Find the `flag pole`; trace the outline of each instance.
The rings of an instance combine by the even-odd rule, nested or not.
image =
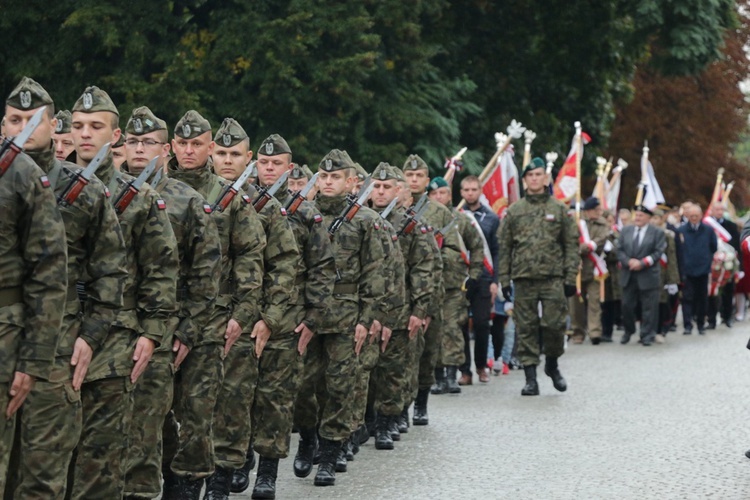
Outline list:
[[[531,145],[535,138],[536,138],[536,134],[531,130],[527,129],[524,133],[525,144],[524,149],[524,155],[523,159],[522,168],[524,168],[530,163],[531,159]]]
[[[642,204],[644,195],[644,190],[648,177],[648,169],[647,171],[649,149],[648,146],[648,141],[646,141],[643,150],[641,164],[641,181],[639,185],[639,189],[637,193],[635,205],[637,206]]]
[[[456,162],[460,161],[467,150],[467,147],[463,147],[461,150],[448,160],[447,165],[447,171],[444,176],[444,178],[449,185],[452,183],[453,178],[456,171]]]
[[[551,176],[552,170],[554,166],[554,162],[558,159],[558,153],[554,152],[547,152],[545,158],[547,163],[546,172],[546,179],[548,183],[548,189],[551,195],[552,193],[552,188],[553,182]]]
[[[576,150],[576,183],[575,206],[575,219],[576,225],[578,228],[580,219],[581,191],[581,168],[582,144],[582,129],[580,120],[574,123],[575,130]],[[582,284],[581,270],[579,264],[579,269],[576,280],[576,288],[579,299],[583,302],[582,292],[581,288]]]
[[[723,179],[724,168],[718,168],[716,182],[712,196],[711,201],[706,211],[706,215],[710,215],[710,210],[713,204],[718,200],[722,193],[722,189],[721,186]]]

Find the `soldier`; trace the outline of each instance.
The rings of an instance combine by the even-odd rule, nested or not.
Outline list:
[[[0,492],[5,490],[9,463],[16,427],[16,413],[23,404],[35,383],[47,380],[53,369],[56,348],[65,309],[67,283],[66,264],[65,226],[56,205],[50,182],[44,172],[25,154],[19,153],[0,177],[0,197],[3,201],[3,215],[0,221],[0,309],[0,405],[3,410],[4,422],[0,429]],[[24,92],[22,109],[38,103],[39,97]],[[55,111],[49,106],[46,127],[51,127],[50,119]],[[13,150],[9,149],[2,156],[13,155]],[[6,126],[11,129],[10,118]]]
[[[251,206],[249,197],[240,188],[232,198],[231,186],[213,173],[213,163],[210,156],[214,149],[209,122],[194,110],[190,110],[177,122],[172,147],[175,155],[168,164],[170,176],[184,182],[200,193],[212,208],[212,217],[218,226],[222,255],[220,288],[215,307],[202,338],[195,346],[205,348],[207,360],[196,383],[200,396],[189,401],[196,415],[201,411],[205,419],[193,422],[198,427],[186,435],[180,429],[180,447],[170,464],[182,494],[181,498],[189,499],[198,498],[204,479],[210,476],[207,487],[215,498],[228,497],[232,469],[244,465],[247,442],[238,443],[247,437],[237,436],[237,444],[232,450],[240,456],[233,456],[229,465],[226,454],[217,453],[214,459],[214,435],[225,440],[226,420],[225,405],[231,406],[234,399],[243,408],[246,404],[239,400],[250,396],[249,392],[226,395],[229,391],[250,388],[256,377],[252,372],[248,374],[251,380],[236,388],[237,380],[230,378],[226,387],[221,386],[225,363],[235,362],[241,365],[243,356],[249,370],[256,366],[246,358],[254,356],[249,336],[252,326],[259,320],[262,294],[263,256],[266,240],[259,218]],[[229,358],[232,347],[242,337],[241,343]],[[219,390],[225,390],[224,394],[219,398]],[[249,418],[247,414],[236,418]]]
[[[288,190],[293,193],[301,191],[307,184],[313,175],[309,168],[305,165],[300,166],[295,164],[291,170],[288,181]],[[314,185],[307,197],[308,201],[312,201],[317,193],[317,186]]]
[[[115,143],[111,145],[111,150],[115,169],[120,170],[121,165],[126,161],[125,142],[126,137],[126,133],[122,133],[119,138]]]
[[[54,150],[56,159],[63,161],[74,151],[74,145],[71,133],[71,126],[72,116],[69,110],[60,110],[55,116],[57,121],[52,136],[54,143]]]
[[[221,458],[218,465],[234,466],[230,490],[244,491],[249,485],[249,471],[255,461],[251,445],[251,420],[246,416],[251,414],[255,395],[267,396],[268,385],[277,383],[275,371],[290,361],[293,365],[283,367],[294,372],[297,360],[295,350],[288,345],[293,358],[280,356],[277,348],[283,344],[282,337],[292,337],[292,331],[297,325],[290,327],[285,322],[290,304],[296,301],[295,277],[300,258],[293,232],[277,200],[273,198],[260,202],[258,192],[254,185],[248,184],[242,187],[254,203],[266,203],[261,209],[254,208],[258,213],[267,241],[263,256],[264,279],[261,317],[254,326],[250,337],[241,338],[234,350],[235,354],[241,353],[240,349],[247,349],[249,354],[232,359],[232,352],[225,361],[225,387],[248,396],[241,401],[242,407],[238,407],[238,402],[220,399],[223,395],[229,398],[229,392],[223,388],[218,404],[229,405],[224,408],[226,430],[224,435],[216,434],[216,456]],[[247,134],[237,121],[227,117],[217,132],[214,141],[216,145],[212,156],[215,171],[230,182],[236,180],[245,169],[252,155]],[[261,469],[259,465],[258,479],[273,493],[278,462],[269,458],[261,463],[267,480],[261,481]],[[267,344],[272,337],[277,341],[264,359],[262,355]],[[245,358],[250,358],[254,366],[248,369],[248,362]],[[237,387],[232,387],[227,381],[233,382]],[[261,405],[267,404],[268,400],[264,399]]]
[[[572,342],[576,344],[582,344],[587,333],[593,345],[598,345],[601,341],[602,334],[600,281],[594,279],[594,265],[588,255],[593,252],[602,257],[610,234],[610,230],[607,222],[602,216],[602,210],[599,200],[595,197],[589,197],[583,204],[583,213],[590,240],[579,244],[579,253],[581,257],[581,298],[573,297],[569,300],[573,332]]]
[[[514,285],[514,312],[518,338],[518,356],[524,367],[526,382],[521,395],[539,395],[539,390],[536,375],[536,368],[539,363],[540,349],[545,353],[545,373],[552,378],[554,387],[562,393],[568,387],[558,368],[558,359],[564,352],[564,334],[567,311],[566,297],[572,297],[576,290],[575,282],[579,263],[577,248],[577,232],[574,222],[568,217],[566,206],[550,196],[546,186],[545,163],[541,158],[534,158],[523,170],[523,179],[526,185],[526,196],[509,207],[504,218],[500,235],[500,252],[498,276],[505,300],[511,300],[511,279]],[[540,302],[542,313],[540,319],[539,310]]]
[[[72,487],[72,498],[120,498],[124,487],[124,451],[130,429],[133,405],[132,390],[141,374],[145,371],[155,349],[165,340],[168,319],[176,312],[175,288],[178,271],[178,255],[175,238],[163,202],[155,191],[144,183],[128,205],[126,195],[133,187],[134,178],[115,169],[111,153],[107,154],[97,171],[97,177],[107,186],[111,195],[110,200],[115,206],[125,242],[127,276],[123,293],[123,306],[112,325],[103,345],[96,349],[82,390],[83,422],[82,438],[78,445]],[[72,132],[76,150],[76,164],[85,168],[104,144],[117,142],[121,132],[118,126],[119,113],[107,93],[94,86],[85,89],[73,108]]]
[[[134,109],[126,125],[128,137],[125,143],[126,160],[121,169],[137,177],[153,158],[157,158],[157,168],[148,180],[167,205],[167,213],[176,238],[180,265],[177,287],[178,313],[172,320],[161,344],[155,351],[151,361],[134,391],[134,417],[133,430],[126,456],[125,498],[155,498],[161,491],[163,428],[172,433],[166,443],[175,448],[179,442],[175,414],[169,412],[173,407],[179,416],[183,432],[192,432],[196,427],[192,422],[203,417],[193,413],[189,398],[200,397],[190,391],[198,390],[201,364],[205,361],[201,350],[190,351],[200,340],[212,311],[219,284],[221,252],[217,228],[210,215],[211,209],[199,193],[183,183],[169,177],[163,170],[170,148],[166,123],[154,115],[147,106]],[[175,498],[180,496],[174,487],[175,480],[168,463],[164,466],[165,486],[164,498]],[[176,390],[174,372],[180,367]]]
[[[414,425],[428,425],[427,403],[431,387],[435,382],[435,370],[442,342],[442,333],[444,322],[445,285],[443,275],[445,261],[458,261],[461,257],[461,251],[456,232],[449,231],[442,240],[442,245],[439,250],[439,258],[435,259],[433,274],[436,286],[427,315],[424,335],[418,339],[418,356],[419,362],[417,380],[414,384],[416,392],[415,396],[413,421]],[[405,162],[403,171],[414,201],[422,196],[430,182],[428,165],[417,155],[410,155]],[[436,203],[430,203],[422,221],[436,231],[445,227],[452,221],[452,215],[446,207]]]
[[[93,176],[77,198],[57,204],[65,226],[68,260],[67,264],[68,288],[63,323],[56,345],[54,366],[48,380],[37,380],[24,406],[20,421],[19,456],[14,459],[12,477],[16,477],[15,498],[65,498],[68,468],[80,436],[82,415],[79,392],[90,362],[93,350],[101,344],[122,304],[123,283],[126,275],[124,242],[115,212],[107,198],[105,186]],[[82,170],[71,163],[58,160],[53,149],[52,132],[55,128],[55,120],[51,116],[55,105],[46,90],[30,78],[24,77],[7,98],[5,112],[9,136],[17,136],[39,107],[47,106],[47,113],[27,143],[29,156],[44,170],[56,195],[61,199],[65,197],[71,183],[76,181]],[[90,298],[84,307],[78,298],[74,284],[85,279]]]

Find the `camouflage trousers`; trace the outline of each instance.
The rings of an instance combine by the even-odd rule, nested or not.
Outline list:
[[[251,413],[253,442],[254,448],[262,457],[279,459],[288,457],[293,423],[294,402],[298,391],[303,361],[296,348],[296,344],[291,348],[277,348],[269,343],[263,351],[259,359],[257,385],[255,389],[254,402]]]
[[[133,497],[150,499],[157,497],[161,490],[161,479],[163,448],[162,430],[165,419],[172,406],[174,390],[174,368],[171,352],[156,352],[145,370],[138,380],[133,392],[134,404],[130,441],[125,457],[125,494]]]
[[[4,491],[6,487],[6,479],[8,476],[9,463],[14,440],[16,425],[16,415],[7,420],[4,416],[0,420],[0,492]],[[8,382],[0,384],[0,407],[4,413],[10,400],[9,393],[11,382]]]
[[[77,447],[71,488],[71,498],[75,500],[121,498],[124,487],[124,454],[129,442],[128,436],[131,429],[130,423],[133,406],[133,387],[129,377],[118,377],[98,380],[84,383],[81,390],[81,399],[83,411],[81,439]]]
[[[349,403],[355,383],[356,363],[353,332],[336,334],[315,334],[308,346],[294,417],[295,425],[301,429],[319,429],[320,436],[331,441],[343,442],[350,436],[352,411]]]
[[[563,281],[559,277],[550,279],[530,280],[526,279],[514,281],[515,288],[514,313],[518,343],[517,353],[522,366],[538,365],[540,361],[541,351],[548,357],[560,357],[564,352],[564,337],[566,317],[568,313],[568,305],[563,289]]]
[[[409,407],[413,401],[418,388],[419,353],[424,347],[424,329],[420,328],[415,338],[408,340],[405,361],[403,367],[404,386],[402,392],[403,407]]]
[[[360,352],[359,356],[355,357],[355,374],[354,387],[349,400],[351,412],[351,422],[350,427],[352,433],[358,428],[364,423],[369,388],[372,371],[378,363],[380,351],[380,347],[378,343],[370,344],[366,341]]]
[[[174,398],[171,411],[165,417],[163,429],[163,468],[170,467],[175,474],[193,479],[204,478],[214,473],[213,414],[223,376],[223,365],[222,361],[223,345],[215,344],[207,344],[194,347],[180,366],[174,378]]]
[[[409,385],[405,368],[410,363],[416,340],[409,340],[408,330],[394,330],[385,351],[380,354],[377,364],[372,373],[370,387],[374,392],[375,410],[380,414],[393,416],[400,414],[405,404],[405,391]]]
[[[223,362],[224,376],[218,396],[214,413],[214,451],[216,465],[228,469],[236,469],[244,465],[251,437],[251,411],[258,375],[258,361],[255,355],[255,343],[249,334],[243,333],[230,350]]]
[[[443,319],[443,311],[441,310],[431,321],[423,336],[420,337],[417,343],[417,349],[418,371],[416,375],[416,379],[412,378],[412,401],[416,396],[418,389],[429,389],[435,382],[435,378],[434,371],[437,364],[440,348],[442,341]]]
[[[582,295],[581,298],[575,296],[568,299],[572,323],[573,336],[582,340],[588,335],[591,339],[602,337],[602,331],[600,293],[600,285],[599,281],[594,280],[582,281],[581,288]]]
[[[466,358],[465,353],[463,332],[461,326],[466,324],[468,320],[468,309],[469,303],[464,292],[460,289],[451,289],[446,291],[445,296],[443,313],[445,318],[444,322],[441,346],[437,364],[438,367],[449,366],[459,366],[464,364]]]

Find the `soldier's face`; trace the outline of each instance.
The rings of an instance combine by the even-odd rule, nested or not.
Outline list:
[[[464,182],[461,187],[461,194],[462,198],[466,201],[468,205],[473,205],[479,202],[481,191],[479,184],[476,182]]]
[[[432,191],[430,194],[430,199],[434,198],[438,202],[446,206],[451,206],[451,191],[450,187],[441,187]]]
[[[210,132],[206,132],[192,139],[187,139],[180,137],[175,137],[172,141],[172,148],[178,163],[183,169],[196,169],[204,166],[214,151],[215,143],[212,141]]]
[[[647,214],[644,212],[639,211],[635,211],[634,220],[635,225],[639,227],[642,227],[646,225],[650,222],[651,217]]]
[[[405,181],[398,181],[399,189],[400,187],[399,194],[399,200],[398,204],[399,206],[408,208],[412,202],[412,197],[411,192],[408,185]]]
[[[114,167],[119,170],[121,166],[126,160],[125,149],[125,145],[119,147],[111,149],[113,158]]]
[[[430,180],[428,174],[427,170],[406,170],[404,174],[410,190],[413,193],[417,193],[421,194],[425,190],[428,185]]]
[[[90,113],[74,112],[72,118],[72,134],[76,153],[79,159],[85,162],[91,161],[103,146],[107,143],[115,144],[119,138],[121,134],[120,129],[113,126],[113,113],[104,111]]]
[[[64,134],[53,134],[52,138],[54,142],[55,153],[55,157],[59,160],[63,160],[69,156],[74,150],[74,145],[73,138],[71,133],[66,133]]]
[[[539,194],[543,193],[545,189],[546,173],[543,169],[537,168],[526,173],[523,179],[527,187],[527,191],[531,194]]]
[[[289,191],[294,192],[298,192],[302,190],[306,185],[309,179],[302,177],[304,178],[296,179],[288,178],[288,187]]]
[[[252,153],[249,149],[246,140],[230,147],[223,147],[217,144],[214,149],[212,156],[215,173],[227,180],[235,180],[244,172],[252,157]]]
[[[370,198],[376,208],[384,208],[388,206],[394,198],[398,196],[399,192],[399,188],[396,180],[390,179],[392,180],[377,180],[373,181],[374,187]]]
[[[325,196],[339,196],[344,194],[350,192],[355,185],[356,177],[349,177],[346,170],[331,171],[333,172],[320,171],[317,183],[320,193]]]
[[[258,173],[258,177],[260,185],[265,186],[271,185],[277,181],[285,171],[292,169],[291,159],[291,155],[285,153],[279,155],[269,156],[258,154],[257,165]]]
[[[136,174],[140,173],[148,164],[153,158],[158,157],[157,166],[162,166],[170,150],[170,146],[166,141],[165,131],[155,131],[138,136],[130,134],[125,142],[125,157],[127,161],[129,171]]]
[[[41,121],[30,138],[25,142],[24,149],[29,150],[42,150],[49,146],[54,129],[57,122],[56,118],[51,118],[45,113]],[[31,119],[38,109],[28,110],[21,110],[10,106],[6,106],[5,111],[5,134],[9,137],[14,137],[21,133],[28,122]]]

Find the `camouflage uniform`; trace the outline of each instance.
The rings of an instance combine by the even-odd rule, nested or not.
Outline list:
[[[53,369],[56,345],[61,330],[67,290],[65,228],[60,214],[56,207],[54,194],[44,173],[27,155],[20,153],[0,179],[0,204],[4,210],[0,221],[0,368],[0,407],[4,412],[10,401],[9,391],[16,372],[25,373],[40,381],[48,379]],[[5,489],[9,463],[16,425],[16,415],[9,419],[3,418],[0,424],[0,492]]]
[[[569,302],[573,333],[573,338],[583,341],[586,336],[586,331],[591,339],[599,339],[602,335],[601,309],[600,298],[600,281],[594,279],[594,264],[586,255],[592,250],[582,242],[579,246],[579,252],[581,256],[581,292],[584,302],[578,297],[570,297]],[[602,217],[592,220],[587,218],[586,223],[591,241],[596,243],[595,252],[601,255],[610,233],[607,221]]]

